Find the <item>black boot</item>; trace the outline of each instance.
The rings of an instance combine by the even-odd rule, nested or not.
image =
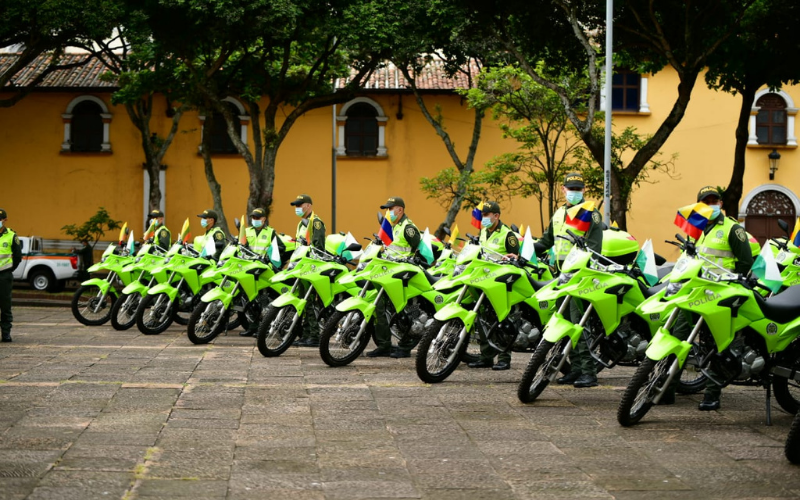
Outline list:
[[[704,400],[699,404],[698,409],[701,411],[711,411],[716,410],[720,408],[720,400],[718,396],[717,397],[706,394],[704,396]]]
[[[577,378],[573,384],[574,387],[578,388],[582,388],[593,387],[598,385],[596,376],[586,374],[582,374]]]
[[[2,342],[12,342],[12,340],[10,332],[2,332]]]
[[[556,380],[557,384],[562,385],[572,384],[580,377],[580,373],[577,370],[573,370],[564,376]]]

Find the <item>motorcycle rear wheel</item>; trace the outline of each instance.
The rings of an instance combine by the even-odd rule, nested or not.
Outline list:
[[[139,330],[146,335],[154,335],[159,334],[166,330],[173,322],[176,310],[174,302],[169,299],[169,296],[163,293],[152,295],[147,295],[142,299],[136,312],[136,323]]]
[[[793,420],[785,445],[785,456],[792,464],[800,464],[800,413]]]
[[[674,358],[670,356],[657,362],[648,358],[644,360],[630,381],[621,399],[617,414],[617,420],[623,426],[628,427],[636,424],[645,416],[653,404],[653,400],[657,394],[657,390],[661,389],[666,390],[663,386]]]
[[[519,384],[517,394],[520,401],[524,403],[530,403],[536,400],[550,382],[551,378],[558,369],[558,366],[564,356],[563,351],[570,339],[567,336],[556,343],[550,342],[544,339],[540,342],[530,360]]]
[[[463,321],[456,319],[452,319],[446,322],[435,320],[424,333],[418,346],[415,363],[417,376],[425,383],[438,383],[443,381],[453,373],[460,363],[469,341],[469,335],[455,353],[455,350],[459,339],[459,335],[464,326]],[[442,330],[446,330],[440,340],[436,340]]]
[[[114,304],[111,309],[111,322],[112,326],[115,330],[122,331],[129,329],[136,324],[136,313],[142,298],[139,293],[128,294],[121,296]]]
[[[356,343],[355,338],[365,319],[362,313],[358,310],[345,312],[336,311],[327,322],[320,337],[320,355],[323,361],[330,366],[335,367],[348,365],[362,354],[373,334],[374,326],[371,321],[366,325],[365,330]],[[347,317],[350,320],[346,329],[342,331],[342,326]]]
[[[98,326],[107,323],[111,316],[111,309],[116,300],[113,289],[109,288],[108,293],[100,300],[102,293],[98,285],[85,285],[78,288],[74,294],[71,304],[72,313],[77,320],[81,323],[88,326]],[[98,307],[97,313],[92,310],[96,307]]]
[[[195,344],[207,344],[221,333],[227,319],[228,312],[224,307],[221,301],[217,300],[207,303],[202,302],[197,305],[190,318],[187,331],[187,335],[190,341]]]
[[[258,327],[257,340],[258,351],[265,357],[277,357],[284,353],[292,344],[300,332],[302,327],[302,317],[297,323],[294,328],[289,331],[296,311],[293,306],[288,306],[277,308],[269,306],[266,311]]]

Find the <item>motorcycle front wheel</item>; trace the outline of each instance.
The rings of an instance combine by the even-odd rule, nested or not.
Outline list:
[[[300,331],[302,323],[302,318],[297,323],[294,328],[291,328],[296,309],[292,306],[287,306],[279,308],[269,306],[266,311],[258,327],[257,340],[258,351],[265,357],[274,357],[279,356],[285,352],[292,344]]]
[[[78,288],[74,294],[71,304],[72,313],[77,320],[81,323],[88,326],[98,326],[107,323],[111,316],[111,309],[115,302],[114,290],[110,288],[104,297],[100,288],[96,285],[85,285]]]
[[[777,376],[774,376],[772,382],[775,398],[778,403],[784,410],[792,414],[797,414],[800,410],[800,384],[795,380]],[[782,353],[778,359],[778,364],[783,367],[796,371],[800,371],[800,348],[793,346]]]
[[[114,304],[111,308],[111,322],[112,326],[115,330],[122,331],[129,329],[136,324],[136,313],[142,297],[138,292],[133,294],[125,295],[116,300]]]
[[[563,353],[567,343],[571,341],[567,336],[555,343],[543,339],[539,344],[530,359],[525,371],[519,384],[517,394],[520,401],[524,403],[530,403],[536,400],[543,391],[549,384],[551,379],[559,370],[559,366],[564,357]]]
[[[664,386],[674,357],[670,356],[664,359],[657,361],[645,359],[632,377],[621,399],[617,415],[617,419],[620,424],[627,427],[634,425],[642,419],[653,405],[653,401],[659,392],[667,390]]]
[[[206,344],[215,338],[222,331],[228,316],[228,312],[221,301],[217,300],[207,303],[201,303],[197,305],[190,318],[187,331],[187,335],[190,341],[195,344]]]
[[[136,323],[139,330],[146,335],[156,335],[161,333],[167,329],[172,323],[174,319],[176,309],[166,293],[159,293],[161,294],[148,295],[143,298],[140,303],[136,313]]]
[[[443,381],[453,373],[461,361],[462,355],[469,341],[468,336],[460,346],[458,346],[459,336],[464,326],[462,320],[453,319],[443,323],[435,319],[424,333],[418,347],[416,357],[416,372],[421,381],[428,383],[438,383]]]
[[[337,367],[347,365],[359,357],[366,347],[373,334],[374,326],[371,322],[367,323],[360,337],[356,338],[363,324],[366,320],[359,310],[344,312],[337,311],[333,313],[324,328],[320,337],[320,355],[323,361],[330,366]]]

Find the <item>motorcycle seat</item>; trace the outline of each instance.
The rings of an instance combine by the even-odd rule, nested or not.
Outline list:
[[[425,276],[430,284],[432,285],[434,284],[441,279],[442,279],[442,276],[434,276],[430,274],[427,270],[423,270]]]
[[[755,293],[756,300],[762,312],[767,319],[784,324],[800,316],[800,285],[796,285],[788,288],[784,291],[774,296],[764,299],[760,294]]]
[[[534,279],[531,275],[527,275],[529,281],[535,292],[539,290],[554,280],[541,281],[538,281]]]
[[[667,282],[661,283],[649,288],[640,282],[640,288],[645,298],[648,298],[656,294],[660,291],[667,286]]]

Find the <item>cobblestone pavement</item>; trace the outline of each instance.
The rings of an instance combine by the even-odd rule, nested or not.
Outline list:
[[[525,406],[516,401],[516,385],[529,355],[515,354],[510,372],[460,368],[445,382],[431,387],[417,380],[412,359],[362,358],[346,368],[328,369],[314,349],[291,349],[278,359],[262,358],[251,339],[232,333],[207,346],[192,346],[179,326],[157,336],[142,336],[135,330],[116,332],[109,326],[83,327],[63,308],[15,308],[14,343],[0,345],[0,499],[190,498],[194,500],[232,498],[329,499],[374,498],[472,499],[581,498],[800,498],[800,471],[784,460],[782,447],[791,418],[773,405],[773,427],[764,426],[763,390],[738,387],[725,389],[722,410],[703,414],[696,409],[700,396],[679,397],[675,406],[655,408],[638,427],[622,429],[615,420],[616,408],[632,368],[619,368],[601,373],[599,387],[590,389],[548,388],[536,404]]]

